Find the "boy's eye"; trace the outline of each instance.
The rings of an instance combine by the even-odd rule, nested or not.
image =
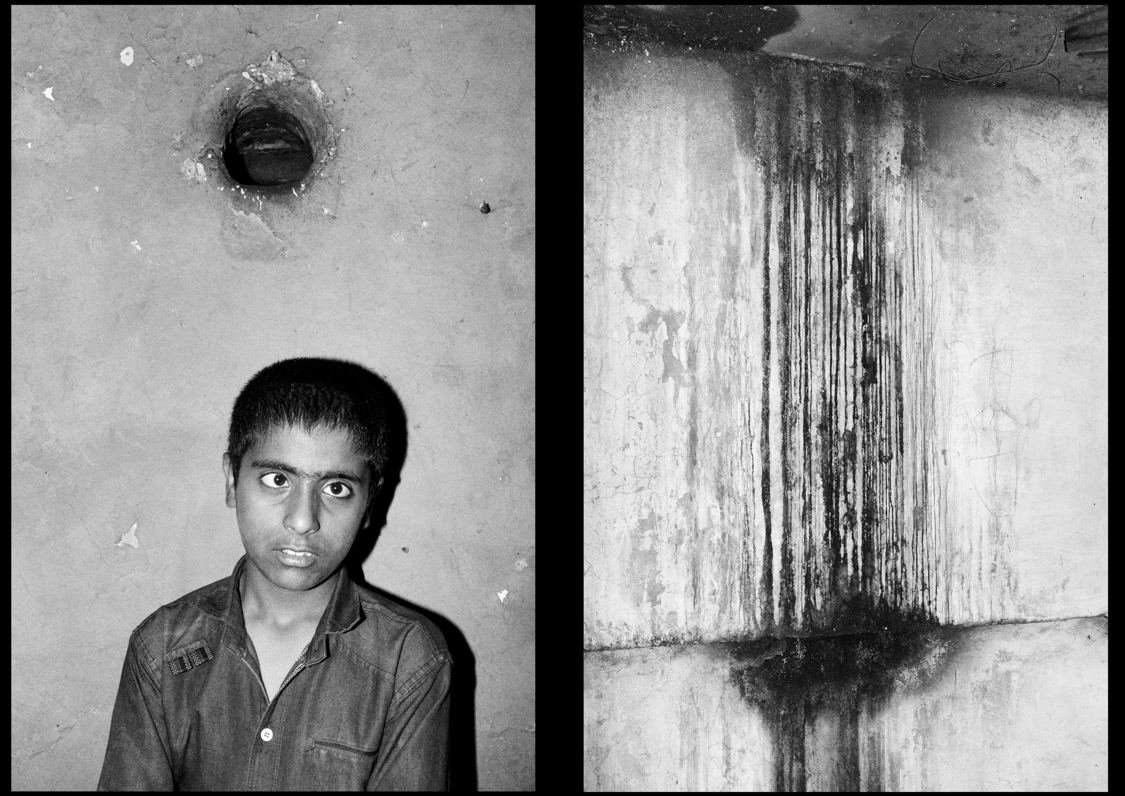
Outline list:
[[[286,486],[286,477],[279,473],[268,473],[260,478],[260,482],[264,485],[271,488],[280,488]]]
[[[325,492],[334,497],[341,498],[346,498],[352,496],[352,489],[347,485],[341,482],[332,482],[325,487]]]

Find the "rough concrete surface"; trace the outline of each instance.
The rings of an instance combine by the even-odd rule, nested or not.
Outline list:
[[[1108,429],[1108,120],[1106,103],[1000,92],[769,56],[645,43],[627,47],[589,45],[585,52],[584,499],[585,786],[589,790],[974,790],[1100,789],[1107,785]]]
[[[1015,93],[1038,93],[1054,97],[1064,95],[1105,99],[1108,95],[1107,40],[1107,6],[1088,5],[923,5],[919,4],[837,5],[792,4],[779,6],[737,5],[584,6],[585,38],[623,49],[639,49],[666,46],[733,53],[762,52],[786,57],[905,74],[932,80],[962,80]]]
[[[756,55],[727,56],[670,49],[621,53],[588,47],[585,68],[585,643],[587,649],[787,634],[836,627],[861,597],[896,614],[961,624],[1095,615],[1107,608],[1107,109],[1105,103],[1021,96]]]
[[[281,358],[306,355],[351,359],[384,375],[405,407],[409,431],[407,461],[382,534],[365,567],[367,581],[446,620],[456,662],[453,783],[458,787],[533,790],[535,549],[533,537],[534,417],[534,9],[527,7],[145,6],[16,6],[12,13],[12,579],[12,788],[74,791],[96,785],[128,632],[157,606],[228,574],[241,551],[234,514],[224,506],[221,461],[230,407],[240,387],[260,368]],[[269,59],[276,50],[321,91],[335,139],[319,173],[302,189],[271,198],[233,191],[203,147],[196,116],[212,89]],[[118,544],[130,530],[137,544]]]
[[[797,701],[739,688],[739,679],[748,670],[764,667],[779,651],[770,647],[751,660],[720,643],[585,653],[585,789],[644,791],[834,790],[943,791],[1105,790],[1108,785],[1108,619],[1096,618],[1056,622],[940,629],[910,665],[890,670],[887,689],[876,696],[847,682],[835,683],[835,692],[854,707],[845,713],[805,691]]]

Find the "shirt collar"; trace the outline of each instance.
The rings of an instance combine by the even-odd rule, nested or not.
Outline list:
[[[314,635],[313,646],[322,648],[324,634],[343,633],[358,624],[363,617],[358,588],[348,575],[343,565],[335,575],[336,581],[331,597]],[[246,631],[239,587],[241,576],[248,557],[244,554],[236,563],[225,589],[217,589],[207,598],[202,607],[207,612],[222,619],[226,624],[245,636]]]

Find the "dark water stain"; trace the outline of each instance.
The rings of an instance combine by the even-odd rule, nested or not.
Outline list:
[[[693,388],[690,392],[689,403],[689,422],[687,450],[688,457],[689,473],[693,479],[697,467],[699,443],[698,434],[698,418],[699,414],[698,395],[698,390]],[[687,350],[687,371],[691,374],[695,374],[696,360],[696,346],[695,342],[689,342]]]
[[[926,558],[915,507],[930,510],[929,452],[924,444],[905,443],[906,415],[919,421],[919,403],[934,385],[925,364],[905,359],[905,334],[918,326],[917,308],[904,300],[904,282],[917,284],[918,238],[897,220],[910,217],[915,168],[924,158],[920,90],[886,77],[756,56],[716,60],[731,76],[738,147],[758,165],[762,188],[761,216],[750,223],[761,232],[761,416],[748,419],[760,451],[761,527],[765,540],[760,559],[758,618],[765,632],[781,635],[833,625],[843,604],[858,594],[885,601],[897,610],[933,611],[926,567],[905,565],[907,557]],[[891,147],[895,128],[904,131],[899,171],[891,171],[896,156]]]
[[[767,241],[763,254],[762,278],[764,284],[763,295],[762,364],[762,378],[760,438],[762,514],[764,525],[764,544],[762,552],[761,588],[760,597],[762,624],[767,632],[771,632],[774,626],[773,609],[773,546],[772,542],[771,475],[772,450],[770,444],[771,334],[770,324],[771,306],[770,283],[770,248]],[[765,185],[764,228],[769,231],[772,221],[772,180],[767,180]],[[747,526],[747,534],[754,530]]]
[[[895,682],[916,681],[939,664],[945,647],[934,620],[928,561],[929,458],[924,425],[920,443],[905,443],[904,416],[921,421],[917,395],[933,389],[932,377],[922,364],[904,359],[905,334],[918,324],[915,307],[905,304],[903,281],[916,278],[917,236],[891,220],[910,216],[909,209],[890,206],[917,185],[912,173],[925,159],[919,97],[888,79],[753,56],[721,62],[732,78],[738,146],[759,165],[763,188],[761,217],[753,221],[762,249],[761,417],[749,419],[761,442],[760,486],[765,542],[761,557],[759,616],[768,639],[734,646],[732,672],[744,698],[759,704],[771,721],[777,763],[776,788],[803,791],[808,783],[806,757],[819,747],[806,742],[819,721],[836,727],[836,759],[817,766],[818,777],[835,778],[834,790],[881,789],[880,764],[861,765],[862,749],[878,757],[877,743],[858,736],[861,720],[879,709]],[[884,133],[897,127],[905,132],[896,174]],[[781,438],[771,438],[771,421]]]
[[[792,541],[792,505],[788,497],[793,478],[790,460],[792,428],[796,420],[791,398],[793,357],[790,347],[792,336],[788,332],[793,326],[793,247],[792,232],[794,204],[791,174],[792,164],[782,160],[784,180],[775,176],[780,213],[776,230],[766,230],[776,234],[778,254],[777,272],[778,322],[779,331],[776,335],[778,367],[778,378],[780,390],[781,436],[779,451],[782,485],[786,498],[782,502],[781,533],[781,565],[779,581],[779,627],[790,627],[794,619],[795,592],[793,579],[794,565],[794,553]],[[788,140],[789,114],[778,114],[775,118],[778,139]]]
[[[929,451],[931,416],[922,405],[937,389],[925,358],[903,356],[925,322],[925,308],[903,288],[924,286],[924,252],[919,251],[919,176],[927,158],[922,91],[885,76],[755,55],[679,51],[678,55],[718,63],[730,75],[737,145],[761,176],[761,214],[746,221],[759,237],[753,248],[763,254],[742,267],[760,269],[762,293],[745,299],[761,307],[760,410],[746,417],[748,447],[756,456],[757,484],[730,484],[730,488],[760,495],[760,520],[729,521],[731,533],[743,533],[745,556],[740,576],[748,627],[755,625],[766,639],[731,645],[730,673],[744,699],[761,707],[773,728],[778,790],[805,790],[817,721],[836,726],[835,760],[817,767],[818,776],[835,776],[835,790],[881,789],[878,742],[858,736],[861,722],[878,711],[897,684],[919,682],[942,665],[946,642],[934,622],[932,527],[941,510],[931,472],[938,472],[937,451]],[[667,324],[666,355],[682,320],[651,308],[641,328]],[[698,559],[689,573],[693,600],[699,603]],[[901,152],[892,152],[887,130],[902,130]],[[665,378],[677,378],[676,361],[665,357]],[[906,415],[918,430],[908,439],[904,433]],[[700,444],[693,425],[688,447]]]
[[[806,791],[813,776],[821,786],[830,781],[830,789],[843,791],[882,790],[882,748],[877,740],[860,734],[867,720],[880,714],[895,689],[919,688],[941,671],[954,644],[953,634],[922,614],[905,615],[860,596],[849,603],[850,627],[864,627],[861,632],[813,637],[770,638],[723,645],[729,658],[729,675],[743,700],[759,709],[770,728],[775,755],[774,786],[778,791]],[[815,744],[815,734],[827,727],[835,734],[835,744]],[[830,747],[832,759],[805,757]]]

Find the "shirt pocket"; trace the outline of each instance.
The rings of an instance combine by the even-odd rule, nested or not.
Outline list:
[[[378,749],[366,750],[333,741],[312,740],[311,752],[318,790],[365,790],[373,771],[377,759]]]

